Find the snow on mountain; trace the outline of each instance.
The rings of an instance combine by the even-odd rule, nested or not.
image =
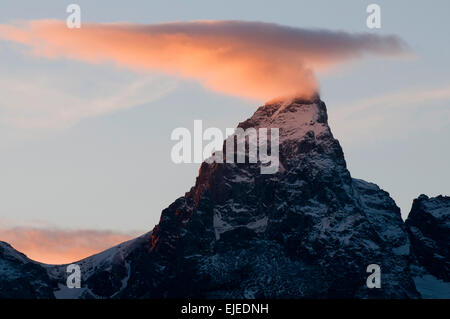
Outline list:
[[[448,220],[450,213],[446,199],[417,199],[406,224],[402,221],[399,209],[388,193],[371,183],[352,178],[347,168],[342,149],[328,127],[326,105],[318,97],[311,100],[296,99],[279,103],[269,103],[259,108],[251,118],[239,124],[240,128],[279,128],[280,138],[279,152],[280,170],[274,174],[260,174],[260,163],[203,163],[194,186],[162,212],[159,224],[149,233],[77,262],[81,267],[82,289],[70,289],[65,286],[66,266],[39,265],[4,244],[0,245],[0,270],[6,274],[0,282],[0,292],[15,285],[15,278],[29,279],[24,273],[23,267],[28,265],[41,275],[42,289],[32,295],[24,287],[24,296],[31,298],[49,298],[47,287],[59,298],[363,298],[415,298],[445,295],[448,261]],[[371,264],[378,264],[381,269],[381,289],[370,289],[366,286],[367,268]]]
[[[352,179],[347,169],[342,150],[328,127],[325,104],[317,98],[311,101],[295,100],[285,103],[268,104],[259,108],[252,117],[238,126],[242,128],[280,128],[280,164],[284,168],[274,175],[261,175],[258,170],[259,164],[203,163],[195,185],[189,192],[162,212],[160,223],[154,229],[148,259],[143,268],[138,265],[135,270],[147,275],[135,283],[132,279],[119,297],[215,297],[238,298],[251,297],[282,298],[364,298],[375,297],[394,298],[419,297],[408,269],[410,243],[398,208],[388,194],[372,184]],[[383,270],[383,290],[371,290],[366,287],[367,265],[378,263]],[[153,267],[154,272],[145,271]]]
[[[53,291],[53,286],[44,267],[38,263],[31,260],[8,244],[0,241],[0,298],[54,298]]]
[[[82,276],[81,278],[83,283],[82,288],[78,289],[68,288],[66,284],[67,273],[66,272],[68,265],[45,265],[49,276],[52,280],[57,282],[58,288],[54,293],[56,298],[68,299],[83,298],[112,298],[126,287],[130,274],[129,257],[136,247],[142,245],[151,238],[151,231],[137,238],[127,241],[102,252],[73,263],[80,266]]]

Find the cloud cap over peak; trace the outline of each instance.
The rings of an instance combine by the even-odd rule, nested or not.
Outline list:
[[[35,55],[51,58],[63,57],[94,63],[113,62],[118,66],[136,70],[162,73],[198,81],[205,87],[214,91],[235,96],[265,101],[279,97],[292,96],[309,97],[317,93],[319,87],[314,73],[325,71],[337,64],[360,58],[368,54],[384,56],[394,56],[409,53],[406,44],[397,36],[381,36],[367,33],[355,34],[339,31],[315,30],[303,29],[262,22],[230,21],[207,21],[177,22],[148,25],[142,25],[127,23],[84,23],[80,29],[68,29],[65,22],[54,20],[36,20],[14,25],[0,25],[0,38],[20,43],[30,47]]]

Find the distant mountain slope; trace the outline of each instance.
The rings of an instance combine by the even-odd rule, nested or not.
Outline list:
[[[56,298],[66,299],[81,298],[112,298],[122,291],[127,284],[131,275],[130,270],[130,263],[138,260],[131,260],[131,256],[142,247],[145,247],[146,243],[150,241],[151,235],[151,231],[139,237],[120,244],[102,252],[81,260],[74,263],[80,266],[82,278],[82,286],[80,289],[68,288],[66,284],[67,272],[66,274],[67,265],[46,265],[49,276],[53,281],[57,283],[57,288],[54,293]]]
[[[40,264],[32,261],[5,242],[0,242],[0,298],[54,298],[53,291],[53,284],[48,276],[45,268]]]

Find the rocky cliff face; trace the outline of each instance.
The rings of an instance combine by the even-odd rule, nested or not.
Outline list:
[[[274,174],[260,174],[261,163],[203,163],[194,187],[162,212],[160,222],[150,233],[79,262],[82,269],[84,287],[75,293],[64,288],[65,277],[64,266],[47,267],[49,278],[58,289],[54,295],[61,298],[164,298],[184,297],[207,298],[415,298],[420,297],[413,279],[417,274],[410,271],[410,266],[416,262],[414,250],[420,261],[421,249],[412,248],[407,229],[400,216],[400,211],[388,193],[373,184],[352,178],[346,167],[344,156],[338,141],[333,136],[327,123],[326,105],[318,98],[310,101],[298,100],[264,105],[248,120],[238,125],[242,128],[279,128],[279,170]],[[371,263],[381,266],[381,289],[366,287],[367,268]],[[420,247],[421,239],[417,237],[411,221],[408,225],[412,240]],[[448,265],[448,250],[444,250],[447,264],[432,270],[442,275]],[[435,236],[437,260],[444,241]],[[430,219],[430,226],[425,230],[418,228],[425,235],[436,221]],[[450,212],[444,209],[447,220]],[[225,153],[225,157],[236,155]]]
[[[425,195],[420,195],[413,203],[411,211],[406,221],[413,247],[414,254],[417,258],[419,264],[425,268],[431,275],[446,282],[450,282],[450,197],[439,196],[434,198],[429,198]]]
[[[401,298],[418,296],[408,271],[410,243],[398,208],[388,194],[372,184],[352,179],[346,167],[342,149],[328,127],[325,104],[318,99],[313,101],[293,101],[289,103],[261,106],[252,117],[238,126],[244,128],[280,128],[280,171],[272,175],[260,175],[260,164],[202,164],[196,184],[188,193],[162,212],[161,221],[154,229],[146,262],[137,264],[133,272],[146,273],[146,280],[130,278],[127,288],[121,293],[121,297],[222,297],[291,298],[374,297]],[[383,289],[368,289],[365,284],[367,276],[366,267],[374,263],[380,265],[383,273]]]

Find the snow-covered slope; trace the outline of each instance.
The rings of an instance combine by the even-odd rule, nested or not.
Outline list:
[[[82,287],[80,289],[68,288],[66,282],[68,274],[66,271],[69,264],[59,265],[42,264],[31,260],[6,243],[0,241],[0,298],[54,298],[67,299],[90,298],[112,298],[125,288],[131,275],[129,264],[136,261],[129,257],[149,241],[151,237],[151,231],[135,239],[120,244],[97,254],[73,263],[80,266]]]
[[[0,241],[0,298],[53,298],[53,285],[44,267],[38,263],[34,262],[21,253],[16,250],[8,244]]]
[[[123,290],[127,286],[130,275],[130,263],[134,262],[130,259],[130,255],[141,246],[146,244],[151,238],[151,231],[139,237],[120,244],[102,252],[73,263],[80,266],[81,273],[82,287],[79,289],[68,288],[66,284],[67,272],[67,265],[44,265],[50,278],[57,283],[57,288],[54,293],[56,298],[66,299],[83,298],[112,298]]]

